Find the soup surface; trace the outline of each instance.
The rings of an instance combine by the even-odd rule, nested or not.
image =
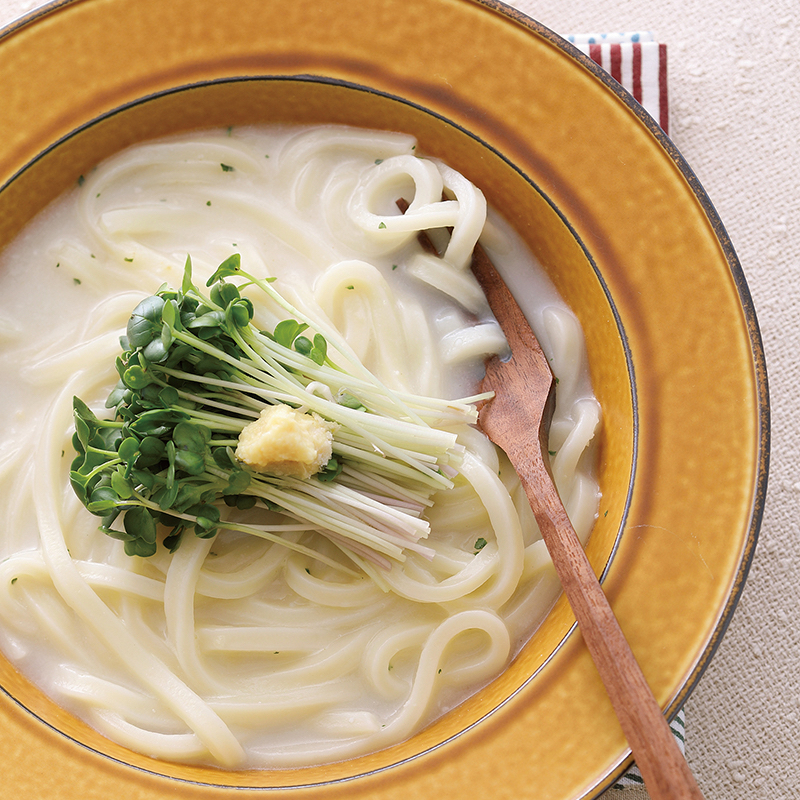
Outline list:
[[[443,163],[420,157],[411,136],[343,128],[244,128],[206,132],[139,145],[101,164],[21,233],[0,262],[0,405],[5,423],[0,434],[0,644],[5,655],[57,702],[123,746],[161,759],[239,767],[291,767],[341,760],[400,742],[478,690],[502,670],[553,603],[559,586],[517,477],[500,453],[470,424],[471,402],[487,355],[503,352],[505,342],[468,267],[478,237],[498,266],[528,276],[523,305],[560,380],[549,446],[557,484],[579,535],[587,538],[599,504],[588,451],[600,413],[589,387],[580,327],[508,225],[489,211],[479,190]],[[390,397],[468,398],[463,411],[428,424],[454,437],[454,467],[442,475],[443,487],[412,501],[377,483],[371,500],[422,520],[421,547],[382,559],[341,540],[322,525],[263,508],[222,510],[232,525],[205,539],[186,532],[174,553],[160,544],[150,557],[127,556],[123,542],[104,533],[70,487],[74,395],[103,419],[114,415],[104,404],[119,378],[115,363],[132,309],[164,286],[180,289],[188,255],[198,287],[235,253],[249,275],[270,279],[286,305],[240,280],[241,293],[252,302],[257,329],[271,331],[293,311],[328,338],[330,358],[344,370],[366,368]],[[234,522],[263,527],[280,541],[233,529]],[[437,253],[422,247],[418,232],[425,230]]]

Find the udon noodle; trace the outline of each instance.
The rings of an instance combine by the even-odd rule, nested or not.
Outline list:
[[[410,552],[375,580],[363,573],[342,573],[302,553],[244,534],[224,530],[211,540],[188,535],[173,555],[161,546],[152,558],[127,557],[120,542],[104,535],[69,488],[73,396],[80,396],[99,414],[115,381],[119,339],[134,305],[166,283],[179,286],[184,262],[190,253],[199,283],[235,251],[253,273],[270,277],[295,307],[341,333],[359,360],[393,391],[450,399],[474,392],[485,356],[503,351],[504,340],[468,267],[479,236],[498,265],[536,270],[508,225],[487,211],[484,197],[468,180],[439,161],[418,157],[411,136],[341,128],[269,129],[206,132],[136,146],[100,165],[26,230],[2,257],[0,319],[3,429],[0,462],[0,642],[7,657],[57,702],[121,745],[161,759],[218,764],[229,768],[302,766],[348,758],[400,742],[486,684],[505,667],[555,599],[558,584],[515,471],[479,431],[463,423],[456,430],[465,454],[452,488],[438,492],[426,512],[433,558]],[[581,332],[574,318],[540,276],[527,309],[560,382],[550,438],[554,475],[571,519],[585,541],[597,512],[598,494],[586,454],[600,415],[586,378]],[[343,553],[321,534],[294,523],[282,535],[337,560]],[[253,295],[258,323],[270,331],[281,316]],[[442,256],[425,254],[417,232],[426,230]],[[405,215],[394,204],[401,196],[411,203]]]

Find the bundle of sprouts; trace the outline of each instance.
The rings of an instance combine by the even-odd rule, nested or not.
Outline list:
[[[450,427],[476,421],[475,397],[453,402],[391,391],[362,365],[339,334],[319,320],[311,320],[287,302],[270,283],[243,271],[238,253],[224,261],[207,282],[208,296],[193,283],[189,257],[179,291],[165,286],[139,304],[131,316],[116,365],[120,380],[105,404],[115,410],[112,419],[100,419],[80,398],[74,400],[76,458],[70,476],[73,488],[88,510],[102,518],[101,531],[124,541],[126,554],[146,557],[155,554],[159,540],[173,552],[188,529],[201,538],[211,538],[221,529],[246,532],[305,553],[347,572],[348,567],[281,534],[295,530],[315,530],[325,535],[356,565],[379,580],[375,567],[386,568],[412,550],[430,558],[433,552],[422,543],[430,531],[424,513],[435,491],[451,487],[463,451]],[[281,403],[320,422],[332,435],[330,457],[309,477],[256,469],[237,456],[241,433],[267,409]],[[253,303],[240,290],[252,284],[295,318],[283,320],[269,333],[253,325]],[[258,502],[266,511],[264,523],[238,522],[235,511],[253,508]],[[245,279],[239,286],[227,280],[234,275]]]

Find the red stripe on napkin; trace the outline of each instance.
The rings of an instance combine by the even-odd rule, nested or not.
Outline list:
[[[659,95],[660,115],[659,124],[664,132],[668,134],[668,124],[669,110],[667,86],[667,51],[666,44],[659,44]]]
[[[610,44],[610,75],[616,80],[621,83],[622,81],[622,46],[616,43]]]
[[[632,65],[633,69],[632,82],[632,92],[636,100],[641,103],[643,95],[642,92],[642,56],[641,45],[634,43],[632,53]]]

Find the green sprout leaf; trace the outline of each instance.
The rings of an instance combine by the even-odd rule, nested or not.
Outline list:
[[[327,356],[327,340],[320,334],[315,334],[313,341],[304,336],[298,336],[294,341],[294,348],[300,353],[309,357],[312,361],[320,366],[325,363]]]
[[[342,462],[333,455],[328,461],[323,469],[316,475],[317,479],[323,482],[332,482],[341,474],[343,467]]]
[[[155,339],[160,339],[162,328],[162,313],[165,303],[160,296],[150,296],[137,305],[130,318],[127,327],[127,337],[131,347],[136,348],[145,348]]]
[[[350,409],[366,411],[366,408],[360,400],[352,394],[346,390],[342,390],[339,394],[337,400],[338,403],[343,406]]]
[[[219,265],[217,269],[207,281],[205,286],[209,287],[221,279],[234,276],[241,273],[241,255],[238,253],[234,253]]]
[[[298,336],[309,327],[307,324],[298,322],[292,319],[288,319],[280,322],[275,326],[273,333],[273,337],[275,341],[287,348],[291,348]]]
[[[216,304],[223,308],[227,308],[229,304],[233,303],[240,299],[240,293],[238,287],[234,284],[220,280],[212,286],[210,294],[211,300]]]
[[[206,463],[206,455],[209,449],[208,444],[211,434],[208,428],[184,421],[177,424],[173,431],[172,438],[175,448],[175,467],[191,475],[200,475],[205,471]]]
[[[191,258],[188,254],[184,266],[184,272],[182,280],[181,291],[184,296],[188,295],[196,288],[192,281],[192,263]]]

